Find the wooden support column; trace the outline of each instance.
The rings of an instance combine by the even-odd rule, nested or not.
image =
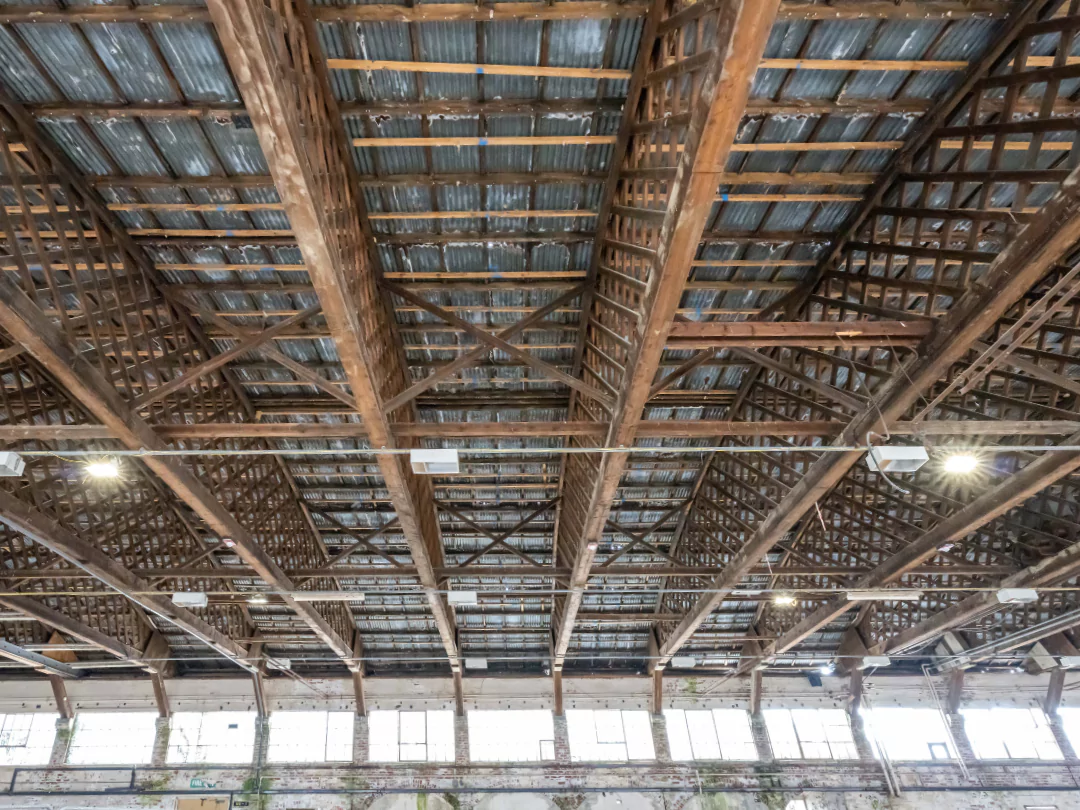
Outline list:
[[[354,634],[353,651],[355,667],[351,670],[356,714],[361,717],[366,717],[367,711],[364,687],[364,678],[363,647],[359,631]]]
[[[1061,702],[1065,680],[1066,670],[1059,668],[1051,671],[1046,695],[1043,703],[1043,707],[1046,714],[1051,717],[1056,715]]]
[[[455,716],[460,717],[465,715],[463,690],[463,678],[460,670],[456,670],[453,674],[453,680],[455,707]]]
[[[72,705],[68,696],[64,679],[60,676],[56,675],[50,675],[49,679],[57,709],[60,718],[67,720],[74,718],[74,711]]]
[[[151,677],[156,705],[158,712],[160,718],[167,719],[171,717],[171,709],[164,679],[160,674],[155,673]]]
[[[377,283],[369,251],[371,244],[350,149],[328,82],[321,50],[305,0],[211,0],[208,7],[294,232],[372,447],[397,448],[383,403],[408,388],[409,380],[398,349],[391,317]],[[433,570],[442,564],[443,555],[431,479],[413,475],[401,456],[381,455],[378,462],[453,671],[460,670],[453,616]],[[404,407],[396,413],[410,422],[416,417],[411,410]]]
[[[661,715],[663,710],[663,669],[655,669],[652,673],[652,688],[650,704],[650,711],[655,716]]]
[[[616,397],[609,415],[597,402],[575,396],[570,418],[609,423],[603,445],[611,449],[633,445],[643,413],[687,279],[717,194],[716,170],[725,165],[738,131],[752,82],[779,7],[779,0],[728,0],[710,7],[689,25],[714,29],[715,40],[699,53],[687,52],[704,41],[689,32],[674,6],[660,5],[647,19],[638,62],[629,87],[627,109],[615,155],[626,154],[626,160],[617,160],[605,191],[593,262],[574,368]],[[593,563],[629,455],[605,454],[598,456],[573,455],[566,458],[561,489],[564,495],[557,536],[558,555],[573,566],[568,595],[556,598],[555,665],[560,666],[565,658]],[[637,170],[647,173],[672,168],[671,180],[642,179]],[[663,128],[650,127],[663,118]]]
[[[958,715],[961,704],[965,678],[964,670],[956,670],[948,675],[948,686],[946,704],[946,712],[951,715]]]
[[[552,674],[554,713],[557,716],[564,716],[563,688],[562,670],[554,670]]]

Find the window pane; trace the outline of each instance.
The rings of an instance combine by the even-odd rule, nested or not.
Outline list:
[[[540,710],[481,710],[468,712],[470,760],[476,762],[534,762],[542,760],[541,747],[544,741],[550,742],[552,753],[554,736],[552,715],[550,711]]]
[[[0,766],[21,766],[44,765],[49,762],[56,733],[56,723],[58,715],[50,713],[21,713],[15,714],[0,715]]]
[[[399,715],[400,741],[402,745],[411,744],[426,744],[426,712],[402,711]]]
[[[753,761],[758,759],[757,749],[753,736],[749,713],[739,709],[714,709],[712,713],[722,758],[726,760],[736,760]]]
[[[71,765],[128,765],[149,764],[152,754],[156,728],[157,712],[124,712],[112,713],[101,712],[97,713],[81,713],[77,715],[68,760]]]
[[[721,751],[716,735],[715,726],[711,711],[695,710],[687,710],[686,715],[686,721],[693,753],[695,760],[721,759]]]
[[[622,711],[626,740],[627,757],[631,760],[651,761],[656,759],[652,733],[652,723],[647,711]]]
[[[455,757],[454,715],[451,710],[443,711],[427,711],[428,762],[453,762]]]
[[[899,761],[914,761],[952,758],[952,751],[944,719],[938,710],[891,707],[875,707],[860,712],[865,732],[870,740],[875,757],[880,757],[878,746],[884,750],[889,759]]]
[[[989,709],[962,709],[965,732],[977,757],[981,759],[1030,759],[1059,760],[1063,758],[1042,709],[993,708]]]
[[[332,761],[349,761],[352,757],[353,712],[283,711],[270,714],[270,728],[267,758],[269,762],[314,763]]]
[[[178,712],[173,715],[171,722],[167,762],[171,764],[204,763],[233,764],[246,764],[252,761],[254,750],[256,712]]]
[[[369,762],[399,762],[398,713],[394,711],[373,710],[369,712],[368,719],[369,747]]]
[[[664,710],[665,722],[670,755],[673,761],[689,761],[694,759],[686,723],[685,710]]]

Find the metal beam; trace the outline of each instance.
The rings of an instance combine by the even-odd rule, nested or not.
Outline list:
[[[81,672],[65,664],[43,655],[25,649],[0,638],[0,657],[21,663],[45,674],[75,679],[81,677]]]
[[[658,134],[651,132],[633,136],[624,168],[659,167],[658,149],[670,139],[674,181],[664,186],[613,174],[607,194],[613,201],[597,259],[586,329],[582,337],[581,367],[617,395],[603,446],[617,448],[633,444],[685,285],[716,196],[716,169],[725,165],[738,131],[752,82],[779,7],[779,0],[728,0],[705,11],[707,19],[692,20],[691,25],[715,25],[715,39],[694,56],[684,51],[683,19],[676,13],[660,21],[643,40],[628,99],[631,124],[649,124],[660,108],[662,115],[687,112],[687,122]],[[573,455],[567,459],[562,487],[565,500],[559,523],[558,547],[574,567],[567,596],[558,600],[554,668],[560,668],[569,646],[592,563],[628,458],[627,454],[606,454],[596,459]],[[674,93],[659,109],[637,101],[642,87],[656,87],[659,93]],[[595,404],[576,398],[576,412],[596,420],[602,416]],[[686,70],[676,82],[667,79],[677,70]],[[681,140],[683,150],[676,158],[675,140]],[[632,310],[619,301],[635,301]]]
[[[350,151],[325,72],[322,52],[306,2],[292,4],[279,0],[266,4],[257,0],[211,0],[210,11],[303,256],[372,446],[398,447],[382,403],[407,388],[409,378],[396,345],[389,315],[368,252],[371,245]],[[379,465],[453,670],[459,667],[453,615],[441,594],[434,570],[443,557],[431,479],[411,474],[401,456],[379,456]],[[399,415],[413,417],[412,411],[400,410]]]

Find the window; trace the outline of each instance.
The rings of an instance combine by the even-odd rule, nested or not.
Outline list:
[[[372,711],[369,715],[369,760],[373,762],[453,762],[455,748],[453,711]]]
[[[857,759],[857,753],[846,713],[839,709],[771,709],[763,712],[773,752],[777,759]]]
[[[149,764],[152,755],[156,732],[157,712],[121,712],[113,713],[100,712],[96,713],[79,713],[76,719],[67,763],[74,765],[128,765]]]
[[[634,760],[654,760],[655,756],[650,719],[646,711],[600,710],[566,710],[565,713],[572,761],[619,762]]]
[[[174,714],[172,718],[167,759],[168,764],[212,763],[225,764],[244,764],[252,762],[254,751],[256,713],[252,712],[226,711],[222,712],[182,712]]]
[[[1080,751],[1080,709],[1076,708],[1059,708],[1057,713],[1065,733],[1073,747],[1074,751]]]
[[[267,757],[268,762],[314,763],[352,760],[354,714],[351,712],[299,711],[271,712],[269,724],[269,739]]]
[[[986,709],[961,709],[965,731],[977,759],[1028,759],[1059,760],[1064,759],[1042,709],[1002,708]]]
[[[706,760],[756,760],[758,756],[751,729],[749,715],[746,711],[737,709],[716,709],[710,710],[664,710],[670,754],[674,761]]]
[[[879,756],[878,745],[882,748],[889,759],[900,761],[933,760],[948,760],[955,757],[945,722],[940,712],[934,709],[922,709],[891,707],[876,707],[861,712],[865,730],[871,741],[875,757]]]
[[[27,766],[48,764],[51,754],[56,732],[57,715],[48,713],[20,713],[18,714],[0,714],[0,766]]]
[[[480,710],[468,712],[470,760],[476,762],[534,762],[555,760],[553,719],[550,710]]]

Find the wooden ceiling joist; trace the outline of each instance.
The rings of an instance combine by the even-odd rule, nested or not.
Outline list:
[[[982,260],[992,262],[979,279],[933,326],[910,360],[899,360],[900,368],[873,389],[873,403],[850,422],[835,441],[849,444],[898,421],[929,388],[945,377],[1009,310],[1053,269],[1070,258],[1080,241],[1080,198],[1074,185],[1080,181],[1080,171],[1075,169],[1029,222],[1018,226],[1005,248],[985,256],[947,250],[942,244],[924,249],[940,258],[957,258],[970,268]],[[864,454],[860,452],[821,454],[756,524],[745,531],[743,543],[709,585],[708,590],[662,638],[658,656],[649,666],[663,668],[687,642],[710,614],[741,583],[749,569],[773,549],[796,524],[837,486]],[[875,253],[890,254],[890,246],[856,241],[863,228],[874,230],[877,222],[869,214],[889,192],[907,204],[897,177],[928,153],[919,151],[963,104],[977,111],[979,95],[990,87],[980,80],[1025,39],[1026,27],[1057,8],[1053,0],[1031,0],[1016,12],[1004,37],[980,61],[954,95],[924,121],[925,126],[867,194],[866,203],[841,232],[803,289],[808,297],[825,273],[837,271],[852,254],[871,261]],[[1041,85],[1050,105],[1061,81],[1051,67],[1024,79]],[[975,211],[990,205],[989,196],[983,195],[967,201]],[[995,149],[989,169],[997,169],[1004,149]],[[1033,169],[1038,152],[1029,151],[1027,169]],[[903,248],[900,253],[913,256],[914,248]],[[962,172],[965,161],[951,165]],[[939,176],[948,179],[948,167]],[[896,230],[891,239],[903,238]],[[1068,47],[1067,37],[1059,47]]]
[[[664,18],[647,27],[638,68],[631,85],[624,131],[650,119],[660,109],[674,118],[686,113],[683,126],[631,137],[626,152],[631,168],[660,166],[673,160],[679,181],[666,189],[625,179],[618,163],[609,182],[608,198],[625,209],[600,222],[608,234],[594,253],[594,261],[609,271],[594,274],[595,289],[589,299],[587,324],[582,334],[581,368],[590,367],[618,393],[604,440],[605,448],[633,445],[652,382],[716,194],[714,167],[723,166],[734,144],[755,71],[779,7],[778,0],[732,1],[713,7],[716,41],[698,45],[709,50],[693,55],[680,50],[688,45],[676,23],[666,27]],[[560,555],[574,566],[567,595],[557,599],[553,668],[562,669],[592,565],[628,456],[606,453],[600,457],[568,456],[563,479],[564,502],[556,541]],[[687,83],[649,85],[648,96],[638,97],[652,73],[678,68],[681,62],[687,69]],[[607,414],[579,397],[572,416],[601,421]],[[663,214],[662,224],[633,214],[640,206]],[[655,93],[672,94],[655,108],[650,104]],[[632,302],[633,319],[626,316],[626,306],[615,301]],[[611,366],[612,356],[622,361],[620,370]],[[621,342],[610,340],[610,333],[620,334]],[[677,141],[682,145],[681,153],[672,148]]]
[[[368,253],[369,235],[361,218],[362,204],[341,120],[329,88],[305,1],[294,7],[307,20],[301,20],[280,0],[267,5],[257,0],[211,0],[209,8],[296,237],[370,441],[375,447],[398,447],[382,403],[406,387],[407,374],[394,347],[396,341]],[[460,669],[453,617],[434,572],[443,555],[430,479],[413,475],[400,456],[380,455],[379,466],[422,583],[452,670]],[[294,78],[287,81],[281,70],[283,61]],[[408,419],[413,411],[402,407],[397,414]],[[286,53],[279,44],[286,41],[295,46]]]

